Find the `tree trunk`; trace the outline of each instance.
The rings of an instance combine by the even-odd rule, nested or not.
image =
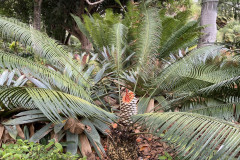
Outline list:
[[[81,43],[81,49],[88,52],[89,51],[92,49],[92,45],[85,35],[81,32],[77,26],[73,26],[71,29],[67,29],[67,31],[73,35],[77,38],[78,38]]]
[[[92,45],[85,35],[81,32],[79,33],[82,33],[78,36],[82,37],[80,39],[81,44],[81,48],[86,51],[90,51],[92,49]]]
[[[68,31],[73,35],[78,38],[81,43],[81,49],[88,52],[89,51],[92,49],[92,45],[85,35],[83,34],[77,26],[75,23],[75,26],[72,27],[71,32],[69,29]],[[78,16],[82,19],[82,14],[83,16],[84,12],[86,6],[85,5],[85,0],[80,0],[80,4],[76,14]]]
[[[200,21],[200,25],[205,27],[202,31],[203,35],[201,37],[199,41],[198,47],[207,46],[205,45],[210,45],[214,44],[216,40],[217,30],[216,20],[217,18],[217,8],[219,0],[203,0],[202,3],[201,17]]]
[[[41,29],[41,8],[42,0],[34,0],[34,20],[33,25],[34,29],[39,30]]]

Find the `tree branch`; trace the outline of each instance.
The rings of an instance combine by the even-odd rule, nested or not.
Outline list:
[[[91,2],[88,0],[84,0],[90,5],[95,5],[103,2],[105,0],[100,0],[96,2]]]

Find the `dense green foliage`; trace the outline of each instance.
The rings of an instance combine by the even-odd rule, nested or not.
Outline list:
[[[191,12],[188,8],[178,12],[163,9],[159,6],[167,4],[147,1],[143,3],[129,3],[122,13],[117,13],[110,9],[106,10],[104,15],[99,13],[83,15],[84,24],[78,16],[72,15],[79,28],[93,45],[93,51],[79,55],[74,55],[45,34],[34,30],[27,25],[13,19],[0,17],[0,33],[5,41],[16,42],[10,46],[11,53],[7,50],[0,51],[0,65],[4,70],[0,77],[1,87],[0,91],[1,109],[0,115],[8,118],[3,124],[7,127],[11,126],[11,135],[16,138],[17,134],[15,126],[20,124],[46,122],[32,137],[26,136],[31,142],[37,142],[52,131],[61,141],[65,136],[67,141],[72,141],[76,142],[67,145],[67,151],[76,154],[79,147],[81,148],[80,136],[86,135],[100,158],[104,152],[103,146],[101,145],[99,132],[106,135],[109,128],[107,124],[111,123],[118,118],[115,114],[108,112],[115,109],[113,105],[104,100],[105,96],[113,97],[120,103],[121,87],[125,87],[135,92],[139,99],[138,108],[139,115],[134,116],[135,121],[151,129],[152,133],[171,143],[175,144],[179,154],[185,158],[196,159],[217,158],[222,157],[232,158],[237,155],[240,150],[239,143],[239,130],[233,122],[239,122],[240,109],[239,100],[240,73],[239,66],[239,54],[220,46],[213,45],[197,49],[195,48],[201,27],[198,27],[198,22],[189,20]],[[29,48],[34,55],[44,60],[40,63],[34,59],[27,59],[19,56],[16,47],[18,42],[21,47]],[[84,125],[83,131],[75,132],[69,128],[65,130],[66,121],[72,117],[79,120],[78,122]],[[166,113],[145,114],[151,99],[155,101],[155,105],[152,111],[162,110]],[[9,119],[8,114],[15,115]],[[177,14],[171,16],[171,11]],[[98,106],[94,103],[99,100]],[[234,32],[238,33],[238,27]]]
[[[228,53],[226,49],[222,46],[210,46],[190,51],[179,50],[181,47],[194,46],[194,41],[186,46],[183,44],[176,48],[172,47],[180,43],[181,38],[179,36],[187,37],[189,31],[196,29],[194,22],[189,22],[182,28],[178,27],[174,30],[178,23],[184,23],[183,19],[179,22],[174,18],[170,18],[165,25],[164,22],[166,17],[161,18],[161,13],[158,18],[152,13],[158,13],[157,8],[153,8],[146,3],[138,8],[140,13],[144,13],[140,17],[140,24],[137,28],[137,35],[132,36],[128,34],[133,32],[135,28],[130,27],[123,21],[113,25],[113,21],[105,21],[104,17],[89,17],[85,18],[86,25],[85,26],[74,16],[80,28],[91,40],[95,45],[96,49],[103,50],[100,55],[103,57],[101,63],[104,65],[108,64],[109,67],[104,67],[105,76],[111,74],[112,81],[117,79],[120,84],[124,84],[134,91],[139,97],[138,109],[139,113],[144,113],[148,106],[150,99],[154,99],[158,105],[154,107],[169,112],[179,110],[183,112],[198,113],[196,114],[182,113],[188,115],[198,117],[203,120],[202,124],[210,124],[203,127],[199,126],[192,122],[190,126],[190,121],[196,122],[193,118],[186,122],[187,118],[177,119],[177,113],[169,113],[156,115],[157,118],[153,120],[150,113],[136,116],[138,120],[147,126],[153,128],[153,133],[157,132],[160,134],[167,129],[168,131],[164,138],[168,141],[176,144],[177,148],[183,156],[195,159],[210,157],[218,150],[219,145],[214,138],[223,138],[226,133],[220,134],[214,129],[219,125],[229,128],[228,132],[232,137],[229,139],[235,139],[240,135],[231,127],[235,125],[226,121],[239,121],[239,55],[234,53]],[[239,152],[239,148],[233,147],[238,144],[231,141],[225,141],[221,149],[216,156],[228,156],[233,157]],[[195,138],[204,133],[203,140]],[[161,124],[167,124],[156,127],[154,122]],[[101,24],[104,25],[97,30],[97,26]],[[130,61],[129,54],[134,57]],[[200,150],[199,146],[206,142]],[[187,143],[181,143],[185,138]],[[189,134],[194,137],[186,138]],[[101,49],[106,44],[108,47]],[[174,135],[178,138],[171,139]],[[134,36],[137,38],[128,40]],[[227,147],[233,145],[232,149]],[[155,120],[159,117],[159,122]],[[183,14],[186,12],[182,12],[178,14]],[[130,54],[135,51],[134,55]],[[177,124],[172,127],[173,123]],[[188,126],[188,130],[184,129]],[[178,139],[179,143],[175,143]],[[211,131],[216,134],[211,134]]]
[[[29,0],[5,0],[1,2],[0,10],[0,14],[9,17],[13,17],[20,20],[25,23],[29,23],[31,17],[34,17],[30,15],[33,15],[33,1]]]
[[[5,50],[0,52],[2,57],[1,65],[5,70],[4,74],[1,75],[1,84],[9,86],[6,88],[3,87],[0,91],[2,95],[2,107],[1,117],[7,114],[9,110],[14,110],[14,108],[23,108],[30,111],[20,112],[17,119],[6,124],[7,125],[15,125],[40,121],[51,121],[57,123],[53,129],[50,122],[41,128],[30,140],[34,142],[38,142],[45,135],[48,130],[52,131],[60,137],[66,135],[66,140],[71,142],[74,138],[75,144],[67,144],[67,150],[75,155],[80,143],[78,140],[80,135],[68,132],[70,130],[65,130],[61,131],[65,124],[63,120],[70,117],[79,118],[83,124],[91,127],[91,133],[86,130],[84,132],[92,143],[99,154],[104,151],[102,145],[101,147],[99,132],[95,129],[101,127],[103,134],[105,129],[109,129],[106,123],[110,123],[117,117],[113,114],[108,112],[93,104],[93,99],[97,94],[91,91],[94,90],[94,82],[92,78],[99,76],[93,73],[94,66],[90,66],[81,60],[73,59],[73,55],[69,53],[61,46],[44,34],[30,28],[26,25],[15,20],[0,17],[0,30],[4,39],[17,41],[22,45],[30,48],[35,55],[45,60],[44,63],[21,57],[10,53]],[[11,105],[8,105],[9,97],[12,97]],[[26,85],[27,81],[32,83],[33,85]],[[93,57],[90,61],[94,61]],[[101,120],[98,122],[95,120]],[[60,130],[56,129],[60,127]]]
[[[237,21],[230,21],[232,22],[228,22],[228,23],[225,27],[220,29],[218,33],[218,42],[226,44],[228,47],[237,48],[239,48],[240,46],[240,23]]]
[[[148,27],[144,20],[153,21],[152,24],[156,24],[157,29],[152,27],[149,34],[158,34],[159,40],[155,42],[160,44],[158,45],[150,44],[154,46],[159,46],[156,49],[161,57],[162,58],[179,49],[184,48],[190,47],[199,35],[199,31],[198,22],[194,21],[187,21],[191,15],[191,10],[185,10],[179,13],[174,16],[169,16],[166,14],[166,10],[162,9],[146,9],[151,6],[136,5],[129,3],[126,9],[127,10],[123,15],[115,13],[111,10],[106,10],[105,16],[102,16],[98,13],[93,14],[93,16],[84,15],[84,25],[78,17],[74,16],[74,20],[75,19],[81,31],[91,40],[94,45],[95,49],[101,50],[105,47],[110,47],[116,44],[114,34],[117,34],[116,30],[116,25],[120,23],[125,26],[121,36],[125,38],[124,45],[129,49],[125,52],[131,52],[141,50],[136,44],[140,45],[143,38],[140,34],[145,37],[144,32],[140,32],[144,27]],[[153,41],[153,38],[149,36],[149,40]],[[145,19],[149,15],[149,19]],[[154,13],[154,16],[150,15]]]
[[[175,57],[181,49],[194,46],[199,35],[200,26],[198,28],[198,22],[194,21],[188,21],[191,12],[187,10],[179,13],[173,17],[165,15],[165,11],[154,8],[149,4],[134,5],[129,3],[127,11],[124,15],[124,19],[121,15],[116,15],[110,10],[107,11],[105,16],[103,17],[98,14],[93,15],[93,17],[85,16],[84,17],[85,24],[82,23],[78,17],[73,16],[82,32],[91,40],[96,51],[101,52],[100,57],[100,64],[103,64],[103,67],[109,63],[114,63],[105,69],[107,71],[106,76],[110,71],[110,67],[112,72],[117,72],[117,77],[112,77],[113,79],[121,77],[126,80],[126,83],[132,86],[138,96],[143,96],[148,91],[143,88],[149,88],[149,83],[156,78],[158,73],[163,69],[160,65],[171,59],[171,56]],[[129,75],[134,76],[132,80],[128,80]],[[157,17],[156,13],[160,13]]]
[[[179,152],[180,159],[199,159],[204,160],[208,158],[213,159],[223,158],[224,159],[234,159],[235,156],[238,156],[239,148],[239,140],[237,140],[239,136],[239,128],[236,124],[218,119],[210,117],[197,114],[182,112],[165,112],[167,113],[144,114],[135,116],[136,120],[143,125],[148,127],[154,135],[160,136],[171,144],[174,144],[177,148]]]
[[[56,142],[56,144],[53,140],[48,143],[50,144],[45,145],[41,145],[33,142],[29,142],[26,140],[24,141],[20,139],[18,139],[16,143],[17,144],[3,144],[0,150],[0,159],[9,160],[27,160],[31,159],[47,160],[77,160],[79,157],[75,155],[71,155],[71,153],[63,153],[63,148],[61,144]],[[85,159],[80,159],[83,160]]]
[[[239,9],[240,1],[238,0],[219,0],[219,12],[218,14],[222,16],[224,16],[228,19],[232,18],[238,21],[240,20],[240,7]]]

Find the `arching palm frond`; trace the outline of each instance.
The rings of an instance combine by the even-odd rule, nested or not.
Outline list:
[[[126,40],[127,36],[126,38],[127,31],[127,27],[120,23],[116,23],[118,24],[114,24],[113,27],[112,31],[111,40],[112,46],[114,46],[114,51],[110,53],[112,53],[112,57],[114,60],[114,64],[116,65],[116,69],[118,74],[118,76],[121,70],[122,70],[122,66],[124,54],[125,49],[124,48],[127,44]]]
[[[178,13],[177,12],[175,16],[168,16],[165,14],[161,14],[162,26],[163,26],[161,40],[161,46],[159,49],[159,53],[158,57],[160,58],[164,58],[170,55],[170,54],[174,54],[176,51],[195,46],[197,43],[198,38],[201,33],[201,26],[199,26],[197,21],[192,21],[188,22],[191,16],[191,12],[190,10],[186,10]]]
[[[232,123],[219,119],[197,114],[181,112],[170,112],[166,113],[150,114],[145,114],[133,116],[136,121],[147,127],[149,127],[151,132],[155,135],[162,136],[162,138],[170,143],[175,145],[179,155],[182,156],[182,159],[199,160],[204,160],[210,157],[213,157],[210,159],[217,159],[221,157],[221,159],[233,159],[240,151],[240,129],[236,124]]]
[[[195,99],[189,100],[184,102],[179,109],[181,112],[185,112],[196,113],[213,117],[215,117],[226,120],[227,121],[237,121],[239,122],[240,111],[240,107],[239,98],[238,99],[236,98],[230,102],[226,102],[224,99],[220,99],[216,98],[217,99],[211,98],[198,98],[200,99]]]
[[[75,96],[58,91],[48,90],[49,89],[32,88],[12,87],[14,88],[2,89],[0,92],[0,98],[3,103],[10,109],[18,107],[29,109],[37,109],[41,110],[46,117],[53,122],[58,122],[62,120],[61,116],[70,117],[76,117],[77,115],[88,118],[96,118],[104,120],[107,118],[111,119],[115,119],[115,115],[111,113],[107,112],[100,108],[92,104],[87,101]]]
[[[236,77],[222,81],[219,83],[215,83],[205,86],[197,86],[201,89],[194,88],[193,86],[192,90],[190,87],[188,91],[184,91],[184,89],[180,92],[181,91],[172,93],[173,99],[169,101],[169,105],[167,106],[163,106],[163,109],[168,110],[175,107],[176,106],[180,106],[178,105],[184,106],[185,110],[187,111],[187,107],[189,107],[188,109],[191,110],[190,108],[192,107],[196,107],[200,106],[206,109],[208,109],[208,107],[205,108],[204,105],[201,104],[206,102],[210,99],[208,98],[215,99],[222,102],[223,103],[219,104],[209,105],[212,107],[224,106],[222,107],[230,106],[226,104],[233,104],[231,105],[238,104],[240,96],[239,91],[239,84],[240,86],[239,76]],[[186,85],[190,84],[186,84],[181,87],[183,87],[187,88]],[[236,113],[234,114],[238,114],[240,113]],[[168,107],[171,106],[170,108]]]
[[[179,49],[188,43],[192,42],[193,41],[198,38],[198,33],[196,32],[198,24],[198,22],[196,21],[193,21],[189,22],[185,25],[180,28],[176,31],[169,37],[168,38],[166,42],[164,42],[163,47],[162,45],[159,51],[159,55],[158,58],[163,58],[169,55],[170,53],[175,51]],[[189,34],[187,38],[186,35],[183,35],[187,32],[190,32],[187,34]],[[192,35],[190,34],[192,31]],[[188,47],[187,45],[186,47]]]
[[[160,42],[161,26],[161,22],[159,16],[155,14],[159,12],[158,11],[156,8],[147,8],[144,4],[144,15],[143,19],[139,36],[136,43],[137,43],[136,49],[137,61],[138,62],[137,67],[138,69],[138,73],[140,73],[146,70],[147,66],[152,66],[153,60],[154,62],[157,55]]]
[[[189,56],[178,61],[169,66],[166,70],[170,69],[168,73],[171,73],[165,77],[161,77],[163,81],[159,88],[163,88],[158,94],[161,94],[161,91],[165,91],[168,101],[169,106],[163,106],[163,109],[167,110],[171,109],[184,107],[183,111],[187,111],[196,108],[200,108],[197,113],[209,113],[209,115],[220,117],[227,119],[234,119],[238,120],[238,112],[234,111],[233,110],[231,105],[239,103],[235,100],[239,98],[239,77],[240,71],[238,66],[239,64],[238,58],[235,56],[231,58],[222,56],[221,48],[216,51],[212,50],[214,48],[210,49],[215,52],[209,52],[205,54],[195,55],[195,56],[190,53]],[[219,104],[213,105],[208,102],[209,98],[217,100],[222,102]],[[212,113],[208,112],[211,106],[215,111]],[[223,110],[228,112],[222,116],[221,115]],[[175,71],[171,69],[175,67],[178,66]],[[226,58],[227,59],[219,60],[222,58]],[[166,71],[164,70],[160,75]],[[208,103],[207,107],[205,103]],[[230,105],[230,108],[226,107]],[[203,51],[206,49],[202,49]],[[210,58],[206,57],[210,56]],[[216,57],[216,59],[212,58]],[[189,59],[187,58],[192,57]]]
[[[81,22],[79,21],[81,20],[76,17],[74,17],[75,20],[78,25],[80,30],[88,37],[92,37],[90,39],[93,43],[94,44],[94,48],[98,50],[102,50],[103,47],[109,47],[111,46],[111,42],[112,30],[113,25],[119,23],[121,20],[121,15],[113,12],[114,11],[110,9],[106,9],[105,12],[104,16],[103,16],[98,13],[96,13],[92,15],[83,15],[84,25],[84,27],[83,27]]]
[[[13,39],[17,41],[19,41],[24,44],[32,47],[34,52],[44,58],[63,73],[68,73],[67,75],[73,79],[73,80],[79,84],[86,86],[88,86],[87,82],[83,77],[81,73],[82,68],[80,64],[70,56],[69,55],[56,41],[50,38],[44,34],[25,25],[21,23],[16,20],[7,18],[0,17],[0,30],[2,34],[3,37],[9,39]]]
[[[178,96],[179,97],[171,102],[173,103],[181,103],[183,104],[184,102],[194,98],[199,97],[207,98],[209,97],[221,99],[227,103],[234,103],[240,96],[239,96],[240,76],[238,76],[219,82],[220,83],[215,83],[206,87],[204,87],[198,90],[195,90],[183,93],[182,95]]]
[[[49,84],[55,88],[56,87],[60,90],[67,93],[80,97],[87,100],[91,100],[90,99],[89,95],[82,86],[78,85],[69,78],[67,76],[63,75],[56,71],[50,69],[42,65],[32,61],[9,53],[5,53],[1,51],[0,52],[0,66],[3,68],[7,68],[13,70],[13,69],[17,69],[21,72],[22,72],[27,76],[33,76],[41,81],[45,81],[44,82]]]
[[[168,90],[174,88],[175,84],[182,81],[182,76],[184,76],[184,73],[189,73],[186,71],[190,71],[190,73],[192,74],[186,74],[190,77],[193,78],[194,73],[191,73],[192,72],[194,68],[193,67],[197,66],[206,62],[207,59],[213,58],[220,54],[221,46],[208,46],[193,51],[191,52],[186,56],[182,59],[181,59],[170,65],[161,72],[159,74],[153,82],[152,85],[162,90]],[[198,70],[195,70],[195,72],[197,71],[198,73]]]
[[[229,96],[234,95],[239,95],[240,79],[240,74],[239,76],[233,77],[229,79],[222,81],[201,89],[192,94],[195,95],[211,95],[216,94],[220,95],[221,94],[225,94]]]
[[[162,84],[166,85],[165,86],[165,90],[166,89],[170,90],[175,93],[172,94],[176,97],[180,97],[177,95],[186,94],[191,94],[200,90],[222,82],[237,76],[239,76],[240,72],[240,71],[239,67],[233,66],[222,66],[222,63],[219,64],[215,63],[208,63],[196,64],[189,62],[186,68],[184,69],[180,67],[175,74],[170,76],[169,80]]]

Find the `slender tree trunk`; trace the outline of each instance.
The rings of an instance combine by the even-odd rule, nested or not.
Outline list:
[[[82,37],[80,39],[82,49],[88,51],[92,49],[92,45],[85,35],[81,32],[82,33],[78,36]]]
[[[34,20],[33,25],[34,29],[39,30],[41,29],[41,8],[42,0],[34,0]]]
[[[207,46],[205,45],[210,45],[214,44],[216,40],[217,30],[216,20],[217,18],[217,8],[219,0],[204,0],[202,1],[202,5],[201,16],[200,25],[205,27],[202,31],[203,35],[201,37],[199,41],[199,43],[198,47]]]
[[[71,34],[75,36],[80,40],[81,44],[82,51],[83,50],[88,51],[92,49],[92,45],[85,35],[81,32],[77,26],[74,26],[72,30],[74,31]],[[82,15],[84,14],[85,6],[86,8],[85,4],[85,0],[80,0],[80,4],[78,10],[76,14],[78,16],[82,19]],[[91,6],[90,8],[92,8]]]
[[[68,31],[68,33],[69,33],[77,38],[78,38],[81,43],[81,49],[88,52],[89,51],[92,49],[92,45],[85,35],[81,32],[76,23],[75,24],[70,26],[67,24],[63,24],[64,29]],[[87,1],[83,0],[77,0],[79,1],[79,5],[76,11],[76,13],[74,13],[74,14],[82,19],[84,18],[82,16],[84,13],[86,5],[85,2]],[[90,12],[94,7],[94,5],[88,5],[88,11]]]
[[[81,43],[81,49],[87,51],[88,51],[92,49],[92,45],[85,35],[77,28],[78,29],[73,29],[72,35],[73,35],[78,38]]]

